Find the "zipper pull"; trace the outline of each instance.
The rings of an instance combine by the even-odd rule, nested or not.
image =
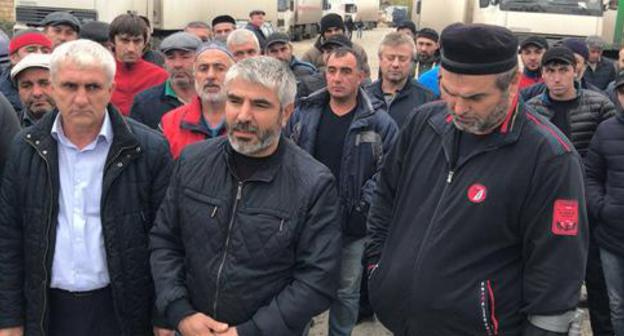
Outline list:
[[[279,232],[282,232],[284,223],[284,219],[281,219],[281,221],[279,227]]]
[[[211,218],[214,218],[217,212],[218,208],[219,207],[215,206],[211,214]]]
[[[455,172],[452,170],[450,170],[447,177],[447,183],[450,184],[452,183],[454,175]]]
[[[242,188],[243,184],[244,183],[240,182],[239,181],[238,186],[236,197],[236,200],[240,200],[242,196]]]

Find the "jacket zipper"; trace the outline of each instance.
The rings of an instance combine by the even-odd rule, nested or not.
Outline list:
[[[217,312],[219,296],[220,288],[220,282],[224,266],[226,259],[230,241],[231,235],[231,231],[234,223],[235,217],[239,202],[242,197],[242,192],[243,182],[239,181],[237,188],[236,197],[233,205],[230,222],[229,221],[228,227],[222,260],[219,266],[216,279],[216,287],[214,303],[213,308],[213,317],[218,320],[218,312]]]
[[[48,186],[49,184],[50,202],[48,208],[48,219],[46,227],[45,244],[43,259],[42,264],[44,277],[44,281],[41,285],[44,287],[43,292],[43,309],[40,322],[40,327],[42,334],[45,334],[45,318],[47,302],[47,284],[48,280],[47,261],[47,257],[50,243],[49,238],[50,234],[50,230],[52,219],[54,194],[52,186],[52,176],[49,163],[45,155],[40,152],[39,148],[35,146],[31,141],[27,141],[37,152],[42,159],[45,163],[49,181]]]

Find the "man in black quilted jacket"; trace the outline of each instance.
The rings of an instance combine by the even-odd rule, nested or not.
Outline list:
[[[338,202],[335,184],[331,171],[281,135],[281,130],[292,114],[296,90],[295,79],[288,67],[279,60],[265,56],[246,59],[231,67],[225,79],[227,136],[187,146],[178,160],[171,183],[151,234],[151,262],[157,290],[157,306],[183,336],[220,334],[227,335],[300,335],[311,318],[328,308],[336,293],[341,249],[341,229],[338,217]]]

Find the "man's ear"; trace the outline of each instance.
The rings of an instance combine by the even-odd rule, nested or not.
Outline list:
[[[288,121],[292,115],[294,110],[294,103],[290,103],[292,104],[289,104],[283,108],[283,112],[282,119],[281,124],[282,122],[282,128],[286,126],[288,122]]]

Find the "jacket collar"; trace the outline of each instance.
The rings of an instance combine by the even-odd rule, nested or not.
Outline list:
[[[207,132],[201,124],[202,112],[202,107],[201,98],[197,96],[186,106],[188,107],[184,110],[184,114],[180,123],[180,128],[188,130],[193,132],[197,132],[202,134],[208,137],[211,137],[211,134]],[[222,127],[219,133],[221,135],[225,133],[225,127]]]
[[[545,90],[542,94],[540,99],[544,105],[544,106],[549,107],[553,105],[553,102],[549,95],[549,90],[547,86],[545,86]],[[575,99],[579,99],[582,95],[582,90],[581,83],[578,81],[574,81],[574,86],[576,90],[576,95]]]
[[[132,132],[125,118],[117,110],[112,104],[108,104],[107,109],[112,129],[114,135],[109,154],[116,153],[124,148],[134,148],[140,146],[136,137]],[[29,132],[25,132],[26,141],[36,146],[38,150],[56,152],[56,140],[52,137],[51,132],[54,122],[59,112],[55,110],[44,115],[35,125],[31,127]]]
[[[481,153],[503,147],[510,144],[517,142],[524,122],[525,107],[523,102],[517,96],[508,111],[505,119],[501,126],[491,133],[485,136],[478,149],[474,151],[472,155],[463,158],[463,161],[457,163],[459,166],[472,157]],[[448,161],[451,162],[453,157],[456,153],[455,143],[456,139],[460,132],[455,126],[452,121],[452,116],[449,112],[445,103],[440,103],[444,105],[442,113],[433,113],[429,118],[428,122],[434,130],[442,139],[442,146]]]
[[[280,135],[279,144],[275,153],[269,157],[266,163],[259,168],[249,179],[241,182],[253,181],[271,183],[277,175],[282,164],[284,155],[286,148],[290,144],[285,139],[283,135]],[[237,175],[233,155],[234,155],[234,151],[228,139],[222,142],[223,150],[225,157],[226,163],[232,175],[236,177],[240,181]]]
[[[378,99],[383,100],[384,94],[382,87],[382,79],[380,78],[371,84],[370,87],[371,87],[373,96]],[[418,81],[414,80],[416,79],[408,78],[406,82],[403,87],[399,90],[397,92],[397,97],[402,96],[408,94],[411,90],[413,86],[414,83]]]
[[[358,90],[357,105],[354,118],[354,122],[359,119],[362,119],[373,115],[376,113],[376,109],[371,99],[361,86]],[[304,110],[311,106],[320,107],[321,112],[329,103],[330,97],[326,87],[313,93],[309,96],[303,99],[300,104],[302,110]]]

